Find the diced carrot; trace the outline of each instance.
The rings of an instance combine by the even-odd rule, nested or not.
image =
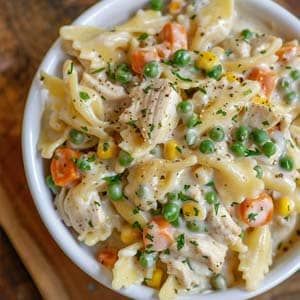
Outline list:
[[[169,59],[172,54],[172,52],[170,44],[166,42],[162,43],[161,43],[155,46],[155,47],[157,50],[158,54],[161,59]]]
[[[133,71],[138,74],[142,74],[144,69],[144,66],[148,63],[152,61],[159,61],[160,59],[156,48],[141,48],[134,51],[131,56],[131,63]]]
[[[259,82],[264,93],[268,98],[272,93],[275,88],[276,84],[276,75],[273,71],[266,69],[255,67],[251,72],[248,77],[248,79],[257,81]]]
[[[153,249],[156,251],[162,251],[168,248],[173,241],[174,240],[173,235],[173,229],[169,222],[166,221],[163,217],[159,216],[153,218],[151,222],[146,226],[144,227],[143,232],[143,241],[146,249]]]
[[[187,49],[188,45],[188,41],[187,34],[186,30],[184,26],[178,23],[172,22],[173,23],[169,22],[163,28],[159,35],[159,37],[161,41],[170,45],[170,49],[174,52],[180,49]]]
[[[98,255],[98,261],[106,267],[112,269],[118,258],[118,253],[117,249],[110,248],[106,248],[106,249],[101,250],[99,254]]]
[[[80,174],[73,159],[80,158],[80,153],[69,148],[64,147],[62,148],[58,148],[55,152],[54,156],[52,159],[50,167],[52,177],[54,181],[57,186],[66,186],[72,183],[80,178]]]
[[[238,214],[243,222],[251,227],[257,227],[262,226],[268,223],[272,220],[273,215],[274,207],[273,201],[270,195],[269,196],[266,192],[262,192],[257,198],[252,199],[248,198],[243,201],[238,207]]]
[[[291,43],[287,43],[280,48],[276,53],[279,59],[279,61],[288,61],[292,59],[297,53],[298,48],[296,44],[293,42],[289,42]]]

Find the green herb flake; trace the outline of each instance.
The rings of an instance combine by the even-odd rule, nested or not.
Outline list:
[[[254,213],[252,212],[248,214],[248,220],[252,222],[253,221],[255,221],[258,215],[258,213]]]
[[[146,33],[142,33],[138,38],[139,41],[145,41],[149,36],[150,35]]]
[[[193,81],[189,78],[187,78],[183,76],[177,72],[176,71],[172,71],[172,74],[178,78],[179,79],[186,82],[191,82]]]
[[[177,245],[177,250],[179,250],[183,248],[185,244],[185,238],[184,234],[180,234],[176,239]]]
[[[226,116],[227,114],[227,112],[221,109],[220,109],[215,113],[217,114],[221,114],[219,115]]]
[[[70,68],[67,72],[68,75],[71,75],[73,72],[74,66],[73,61],[70,66]]]
[[[249,89],[243,92],[244,97],[245,96],[249,95],[253,92],[251,91],[253,90]]]
[[[104,67],[97,69],[90,73],[92,74],[96,74],[101,72],[105,70],[105,67]]]

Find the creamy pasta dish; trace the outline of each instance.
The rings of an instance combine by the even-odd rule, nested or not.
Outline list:
[[[42,157],[51,161],[46,182],[55,196],[54,204],[64,223],[69,226],[80,242],[98,249],[96,260],[112,271],[112,288],[119,289],[141,284],[157,289],[160,300],[173,299],[180,295],[219,290],[237,286],[250,290],[258,288],[283,244],[295,233],[300,205],[300,117],[300,48],[297,40],[285,41],[265,25],[242,16],[238,5],[232,0],[174,0],[169,2],[151,0],[148,7],[138,11],[128,22],[110,29],[77,25],[61,27],[60,33],[63,49],[70,57],[64,62],[60,78],[42,72],[41,80],[46,98],[39,147]]]

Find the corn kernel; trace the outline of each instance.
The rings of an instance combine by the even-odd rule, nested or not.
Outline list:
[[[276,201],[275,206],[277,213],[283,217],[285,217],[289,216],[294,209],[294,203],[289,199],[291,198],[286,197],[282,197]]]
[[[256,97],[252,98],[252,101],[254,104],[261,105],[268,107],[272,106],[271,105],[269,100],[265,97],[259,96],[254,96]]]
[[[237,74],[236,74],[233,72],[227,72],[225,75],[228,81],[228,82],[232,83],[236,81],[238,81],[238,77]]]
[[[146,284],[150,287],[157,289],[159,289],[161,287],[164,274],[163,270],[159,268],[156,268],[153,272],[152,278],[146,280]]]
[[[183,1],[181,0],[172,0],[169,5],[168,7],[170,14],[178,14],[181,10],[183,6]]]
[[[141,234],[139,230],[137,229],[132,228],[131,226],[126,225],[122,227],[121,232],[120,238],[123,243],[127,245],[133,244],[141,239]]]
[[[117,145],[112,141],[108,141],[104,142],[99,142],[97,152],[98,157],[101,159],[105,160],[115,158],[117,155]]]
[[[164,146],[164,157],[169,160],[174,160],[179,158],[181,154],[181,150],[176,141],[174,140],[169,140]]]
[[[198,219],[202,220],[205,218],[205,214],[202,207],[197,203],[189,201],[187,203],[186,201],[182,207],[182,209],[183,215],[186,220],[193,220],[198,218]]]
[[[196,62],[196,66],[201,69],[205,69],[203,70],[208,71],[210,70],[214,67],[219,64],[219,58],[212,52],[207,51],[200,53],[200,54]]]

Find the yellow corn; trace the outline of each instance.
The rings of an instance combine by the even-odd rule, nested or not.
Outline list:
[[[228,82],[232,83],[236,81],[238,81],[238,76],[233,72],[226,72],[225,75],[226,79],[227,77]]]
[[[252,98],[252,101],[254,104],[261,105],[268,107],[272,106],[271,105],[270,102],[267,98],[260,96],[254,96],[256,97]]]
[[[174,140],[169,140],[164,146],[164,155],[165,159],[172,160],[178,159],[179,158],[181,154],[181,150],[176,141]]]
[[[200,53],[200,54],[196,62],[196,66],[201,69],[205,69],[203,70],[208,71],[210,70],[214,67],[219,64],[219,58],[212,52],[207,51]]]
[[[141,236],[140,230],[132,228],[131,226],[126,225],[122,227],[121,232],[120,238],[123,243],[127,245],[133,244],[134,243],[140,240]]]
[[[300,186],[300,178],[297,178],[296,180],[296,184],[299,188]]]
[[[178,14],[181,10],[183,6],[183,1],[181,0],[172,0],[169,5],[168,7],[170,14]]]
[[[101,159],[105,160],[115,158],[117,155],[117,145],[112,141],[108,141],[104,142],[99,142],[97,152],[98,157]]]
[[[187,201],[189,202],[185,202],[182,208],[183,215],[186,220],[192,220],[198,218],[202,220],[204,218],[204,214],[203,210],[199,204],[191,201]]]
[[[294,203],[290,200],[291,199],[287,197],[283,197],[277,200],[275,205],[277,213],[281,216],[284,217],[286,217],[290,215],[294,208]]]
[[[161,287],[164,274],[163,270],[159,268],[156,268],[153,272],[152,278],[146,280],[146,284],[150,287],[157,289],[159,289]]]

